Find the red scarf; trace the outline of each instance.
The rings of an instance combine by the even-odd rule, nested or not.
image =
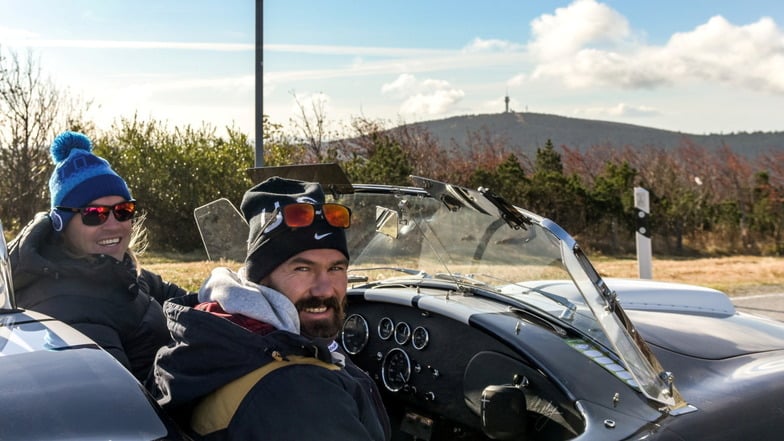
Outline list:
[[[226,319],[256,334],[265,335],[277,329],[271,325],[240,314],[230,314],[224,311],[217,302],[205,302],[197,305],[195,309],[204,311]]]

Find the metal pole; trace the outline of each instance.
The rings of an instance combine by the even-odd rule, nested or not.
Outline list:
[[[255,167],[264,167],[263,136],[263,0],[256,0],[255,47],[256,47],[255,56],[255,159]]]
[[[651,235],[648,216],[649,216],[649,194],[646,189],[639,187],[634,187],[634,198],[636,221],[637,225],[636,238],[637,254],[639,277],[642,279],[652,279],[652,258]]]

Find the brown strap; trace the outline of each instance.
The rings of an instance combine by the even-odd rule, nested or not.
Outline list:
[[[310,357],[296,356],[290,356],[286,359],[277,359],[221,387],[203,398],[196,406],[191,415],[190,425],[195,432],[203,436],[210,433],[227,428],[240,404],[252,387],[268,374],[278,369],[296,365],[308,365],[319,366],[331,370],[340,370],[339,366]]]

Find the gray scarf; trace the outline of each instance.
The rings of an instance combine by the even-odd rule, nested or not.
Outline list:
[[[277,329],[291,332],[296,334],[300,334],[300,325],[298,313],[293,303],[283,294],[271,288],[257,284],[248,280],[244,276],[244,267],[237,272],[224,267],[219,267],[212,270],[211,274],[202,285],[198,294],[199,302],[217,302],[225,312],[232,314],[240,314],[271,325]]]

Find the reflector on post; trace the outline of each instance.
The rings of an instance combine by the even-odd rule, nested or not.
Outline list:
[[[646,189],[639,187],[634,187],[634,198],[636,222],[636,243],[638,266],[639,277],[643,279],[652,279],[652,259],[651,236],[649,217],[649,193]]]

